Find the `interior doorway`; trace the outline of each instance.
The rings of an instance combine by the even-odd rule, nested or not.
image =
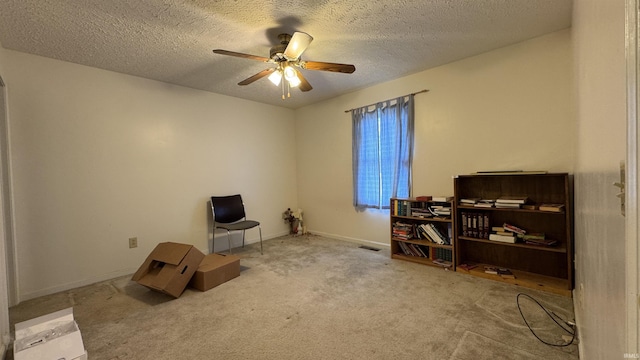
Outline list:
[[[625,206],[626,266],[627,322],[626,326],[627,346],[626,352],[637,355],[640,351],[640,314],[639,310],[640,268],[638,261],[640,257],[640,248],[638,244],[639,225],[638,200],[638,160],[640,156],[638,144],[638,123],[639,117],[638,110],[640,91],[638,77],[640,73],[640,51],[638,37],[640,33],[640,15],[639,0],[626,0],[626,56],[627,78],[627,143],[625,189]]]

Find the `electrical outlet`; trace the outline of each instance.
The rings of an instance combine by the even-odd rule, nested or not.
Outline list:
[[[129,248],[136,248],[138,246],[138,242],[137,237],[131,237],[133,238],[129,238]]]

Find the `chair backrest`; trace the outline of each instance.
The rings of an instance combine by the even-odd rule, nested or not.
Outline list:
[[[211,196],[211,203],[214,221],[220,223],[232,223],[246,218],[243,202],[240,194],[227,196]]]

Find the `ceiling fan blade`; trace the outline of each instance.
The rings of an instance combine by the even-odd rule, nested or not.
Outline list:
[[[246,58],[260,61],[267,62],[271,59],[264,57],[263,57],[247,54],[236,52],[225,50],[220,49],[216,49],[212,51],[217,54],[232,56],[243,58]]]
[[[283,54],[288,60],[295,60],[299,58],[309,45],[313,39],[309,34],[302,32],[295,32],[292,37],[287,46]]]
[[[313,89],[309,82],[308,81],[303,75],[302,72],[297,69],[295,69],[297,76],[300,80],[301,82],[298,86],[298,87],[301,91],[305,92],[309,91]]]
[[[262,78],[266,76],[275,71],[275,68],[270,68],[262,71],[238,83],[238,85],[247,85],[253,83],[253,82]]]
[[[330,63],[326,62],[308,61],[301,61],[300,65],[303,69],[314,70],[328,71],[335,72],[348,73],[352,73],[356,70],[354,65],[348,64]]]

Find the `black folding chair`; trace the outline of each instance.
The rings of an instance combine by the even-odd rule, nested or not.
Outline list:
[[[227,235],[229,246],[229,254],[232,250],[230,232],[235,231],[242,230],[242,245],[244,248],[245,234],[245,230],[258,227],[260,239],[260,250],[263,255],[262,238],[260,224],[258,221],[246,219],[244,205],[240,194],[228,196],[211,196],[211,204],[213,220],[213,235],[212,246],[215,250],[215,235],[216,229],[222,229],[227,230]]]

